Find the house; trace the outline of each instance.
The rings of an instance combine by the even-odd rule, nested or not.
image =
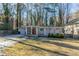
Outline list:
[[[48,36],[49,32],[51,34],[57,34],[55,33],[63,34],[63,27],[54,27],[42,26],[25,26],[27,27],[22,27],[19,29],[20,33],[20,34],[24,35],[22,34],[29,36],[29,35],[32,36],[46,36],[44,37]]]
[[[66,39],[67,37],[70,38],[74,38],[79,39],[79,18],[78,18],[76,19],[75,19],[71,21],[64,26],[64,30],[65,32],[64,31],[65,34]]]

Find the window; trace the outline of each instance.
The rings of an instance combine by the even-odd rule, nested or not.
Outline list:
[[[42,35],[44,35],[44,28],[39,28],[39,33],[40,37]]]
[[[45,29],[41,28],[40,27],[40,31],[43,31]]]
[[[27,27],[27,34],[30,35],[31,33],[31,27]]]

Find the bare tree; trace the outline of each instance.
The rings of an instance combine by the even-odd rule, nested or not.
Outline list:
[[[66,5],[66,25],[69,21],[70,15],[70,8],[71,10],[70,5],[68,2]]]

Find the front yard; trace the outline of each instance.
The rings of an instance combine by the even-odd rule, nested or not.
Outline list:
[[[62,56],[60,55],[65,56],[79,56],[79,40],[69,39],[55,39],[51,38],[53,39],[49,38],[41,38],[37,39],[28,39],[21,41],[14,40],[18,42],[12,46],[8,47],[3,50],[3,53],[8,56]],[[21,39],[20,37],[19,39]]]

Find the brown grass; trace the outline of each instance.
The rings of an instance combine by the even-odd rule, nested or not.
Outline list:
[[[53,55],[54,56],[54,55],[71,55],[72,56],[74,55],[74,56],[77,56],[78,55],[79,56],[79,50],[78,49],[73,49],[69,47],[68,48],[63,46],[55,45],[53,42],[60,42],[60,43],[68,44],[73,46],[79,47],[79,44],[78,43],[75,43],[76,41],[73,41],[73,42],[67,40],[61,40],[61,42],[59,40],[48,40],[48,41],[51,41],[53,43],[45,42],[40,40],[32,40],[31,38],[30,40],[26,40],[22,42],[19,42],[15,44],[14,46],[12,46],[5,49],[3,52],[7,55],[9,55],[9,56],[47,56],[47,55]],[[73,45],[76,44],[76,45]],[[74,43],[74,44],[73,43]],[[77,46],[76,46],[77,45]]]

